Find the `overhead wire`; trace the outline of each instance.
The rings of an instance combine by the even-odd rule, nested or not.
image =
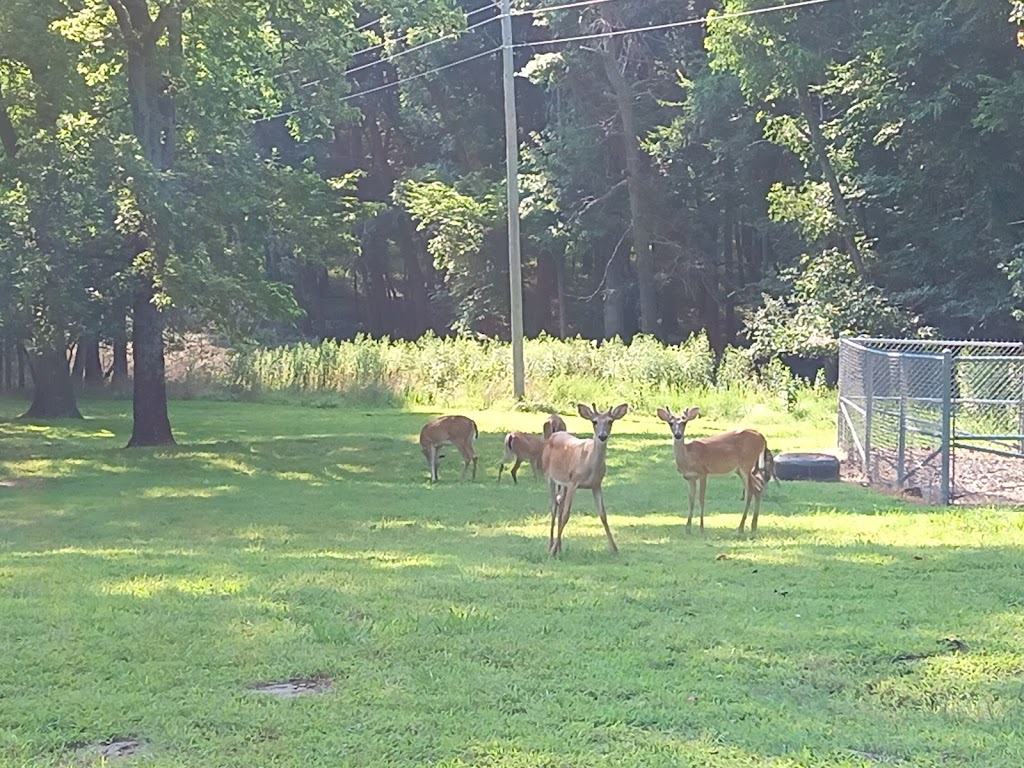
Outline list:
[[[512,44],[512,48],[532,47],[605,38],[680,27],[751,16],[788,9],[826,4],[836,0],[798,0],[794,2],[745,11],[711,14],[698,18],[625,29],[591,33],[548,40]],[[399,86],[407,82],[427,76],[494,53],[501,50],[502,46],[497,46],[489,50],[378,86],[340,97],[337,102],[345,102],[363,95]],[[472,25],[458,32],[453,32],[346,71],[349,74],[380,64],[387,63],[401,56],[447,40],[496,20],[499,16]],[[512,15],[533,15],[604,3],[612,0],[582,0],[576,2],[516,13]],[[311,109],[307,107],[290,110],[273,115],[255,119],[251,122],[258,123],[289,116]],[[320,79],[301,84],[302,88],[311,87],[323,81]],[[467,14],[467,18],[472,15],[496,6],[488,5]],[[364,53],[384,45],[380,45],[356,53]]]
[[[607,38],[630,34],[674,28],[744,17],[793,8],[825,4],[836,0],[799,0],[795,2],[744,11],[713,14],[693,19],[619,30],[611,30],[549,40],[518,43],[513,44],[512,48],[518,48],[540,46]]]

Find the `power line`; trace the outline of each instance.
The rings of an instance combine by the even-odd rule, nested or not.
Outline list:
[[[627,29],[609,31],[542,41],[519,43],[513,44],[514,48],[530,47],[613,37],[640,32],[653,31],[744,17],[793,8],[825,4],[835,0],[800,0],[795,2],[746,11],[727,13],[721,13],[687,20]]]
[[[579,7],[594,5],[612,1],[610,0],[582,0],[582,1],[530,10],[519,10],[511,12],[513,16],[521,16],[526,15],[539,16],[558,11]]]
[[[342,103],[368,94],[398,86],[410,81],[424,77],[497,52],[501,50],[501,45],[490,49],[426,71],[404,77],[398,80],[337,98],[335,102]],[[268,116],[252,120],[251,123],[258,123],[265,122],[283,117],[288,117],[301,112],[310,111],[310,107],[293,109]]]
[[[423,48],[456,36],[499,18],[495,17],[467,27],[463,30],[458,30],[409,49],[404,50],[390,57],[386,57],[348,71],[348,73],[371,66],[380,61],[387,61],[409,52]],[[331,64],[338,63],[343,58],[352,59],[356,57],[382,48],[386,45],[386,41],[353,52],[342,57],[336,57],[326,60],[323,64]],[[497,9],[496,4],[492,3],[465,14],[465,20],[468,21],[471,17],[483,12]],[[382,16],[377,19],[353,30],[338,39],[343,39],[350,36],[356,32],[361,31],[383,20],[387,16]],[[273,75],[272,79],[300,73],[300,69],[293,69]],[[299,87],[305,87],[319,83],[320,79],[309,83],[304,83]]]

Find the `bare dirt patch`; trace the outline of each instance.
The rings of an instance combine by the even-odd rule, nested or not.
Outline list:
[[[105,762],[128,757],[147,754],[149,749],[145,742],[135,738],[123,737],[95,743],[78,745],[75,751],[78,764],[92,765],[99,761]]]
[[[1024,459],[997,455],[957,447],[953,454],[952,481],[953,504],[966,506],[992,504],[1013,506],[1024,505]],[[864,474],[858,462],[844,461],[841,466],[841,477],[844,481],[856,483],[895,495],[905,500],[937,504],[941,499],[940,460],[934,452],[907,448],[905,462],[909,475],[902,490],[895,485],[898,472],[896,451],[877,449],[872,451],[872,482]]]
[[[294,678],[289,680],[257,683],[250,686],[250,690],[256,693],[266,694],[281,698],[294,698],[307,695],[316,695],[326,693],[333,688],[332,681],[325,677],[317,677],[313,678]]]

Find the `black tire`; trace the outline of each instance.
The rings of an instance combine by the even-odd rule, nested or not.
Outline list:
[[[840,463],[837,457],[828,454],[814,453],[783,453],[775,456],[775,468],[777,477],[781,480],[808,480],[826,482],[837,482],[840,478]]]

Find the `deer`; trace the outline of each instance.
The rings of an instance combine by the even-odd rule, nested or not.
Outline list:
[[[566,431],[566,423],[558,413],[552,413],[544,423],[541,437],[536,436],[521,432],[511,432],[507,433],[504,441],[505,451],[498,475],[499,483],[506,464],[515,458],[515,463],[511,470],[512,480],[517,484],[517,472],[523,461],[529,461],[535,478],[540,474],[540,460],[544,441],[552,434],[559,431]]]
[[[674,439],[674,451],[677,469],[689,483],[689,513],[686,525],[687,532],[692,531],[692,520],[699,482],[700,518],[700,531],[704,531],[705,495],[707,478],[712,475],[724,475],[736,472],[744,481],[745,506],[738,533],[743,534],[749,508],[753,500],[750,532],[756,534],[759,510],[766,479],[758,472],[771,461],[765,437],[755,430],[746,429],[685,441],[685,425],[700,415],[698,407],[687,408],[681,415],[673,415],[667,407],[657,409],[658,418],[668,423]]]
[[[549,438],[553,433],[562,431],[563,432],[568,430],[565,422],[560,415],[556,413],[552,413],[547,419],[543,426],[543,435],[544,439]]]
[[[614,421],[622,418],[628,412],[628,404],[621,404],[610,410],[598,412],[596,405],[579,404],[577,408],[579,415],[593,423],[594,437],[581,440],[565,431],[555,432],[545,440],[541,460],[542,470],[548,481],[551,503],[549,555],[560,554],[562,533],[569,519],[574,496],[578,488],[590,488],[606,535],[609,549],[614,555],[618,550],[608,524],[601,486],[606,473],[607,444]]]
[[[499,469],[498,478],[499,483],[507,462],[515,458],[515,462],[511,469],[511,475],[514,483],[517,483],[517,473],[519,468],[524,461],[528,461],[533,469],[534,477],[538,477],[540,473],[541,455],[543,449],[545,438],[541,436],[520,432],[508,432],[505,437],[505,452]]]
[[[431,484],[438,480],[438,471],[439,447],[444,444],[452,444],[457,448],[464,459],[465,463],[461,480],[465,480],[466,473],[472,462],[472,478],[475,482],[477,459],[472,443],[479,435],[476,423],[467,417],[459,415],[450,415],[436,418],[430,421],[421,429],[419,440],[422,451],[427,461]]]

